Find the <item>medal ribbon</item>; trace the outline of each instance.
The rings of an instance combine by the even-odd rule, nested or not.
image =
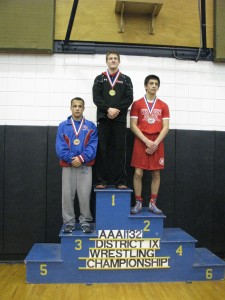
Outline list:
[[[113,80],[111,78],[108,69],[106,72],[107,77],[112,88],[112,90],[115,85],[120,74],[120,71],[118,70],[116,75]]]
[[[157,98],[155,97],[154,101],[153,102],[151,108],[146,97],[146,94],[144,97],[146,103],[146,107],[147,106],[150,116],[154,108]]]
[[[84,117],[82,117],[81,123],[78,129],[78,130],[77,132],[76,127],[73,119],[71,116],[71,121],[76,137],[76,139],[79,135],[79,134],[84,122]]]

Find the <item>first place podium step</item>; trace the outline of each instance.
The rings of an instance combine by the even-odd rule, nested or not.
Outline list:
[[[187,233],[179,228],[163,228],[164,215],[156,215],[149,212],[147,207],[137,215],[130,215],[131,189],[121,190],[111,188],[101,190],[95,190],[96,196],[96,223],[92,224],[94,231],[90,234],[84,234],[78,227],[70,234],[64,234],[62,228],[60,234],[61,244],[35,244],[25,259],[28,283],[90,283],[147,282],[163,282],[209,280],[224,280],[225,262],[205,248],[195,248],[197,241]]]

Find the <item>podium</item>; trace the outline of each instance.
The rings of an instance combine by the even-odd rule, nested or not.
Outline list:
[[[103,190],[95,189],[96,199],[96,223],[92,225],[94,229],[91,234],[84,234],[76,223],[76,229],[70,234],[64,234],[62,228],[59,234],[61,240],[61,244],[43,243],[35,243],[25,259],[26,269],[26,283],[83,283],[90,284],[94,283],[161,282],[190,281],[223,280],[225,273],[225,262],[205,248],[196,248],[196,240],[180,228],[163,228],[164,214],[158,215],[149,212],[148,208],[144,208],[141,213],[134,215],[130,214],[131,189],[120,190],[115,188],[107,188]]]

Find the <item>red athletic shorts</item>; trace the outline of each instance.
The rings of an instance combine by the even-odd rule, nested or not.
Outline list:
[[[158,145],[158,149],[152,154],[148,155],[145,151],[146,150],[146,146],[139,138],[135,137],[134,145],[131,163],[131,166],[142,169],[149,170],[153,170],[164,169],[164,143],[162,142]],[[144,134],[147,138],[153,141],[157,138],[158,134],[154,134],[148,135],[149,134]]]

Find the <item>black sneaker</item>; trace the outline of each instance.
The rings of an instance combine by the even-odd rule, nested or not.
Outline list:
[[[91,233],[92,231],[92,229],[89,223],[83,223],[85,224],[81,224],[81,230],[85,233]]]
[[[66,224],[63,230],[64,233],[72,233],[73,230],[75,230],[75,226],[70,224]]]

